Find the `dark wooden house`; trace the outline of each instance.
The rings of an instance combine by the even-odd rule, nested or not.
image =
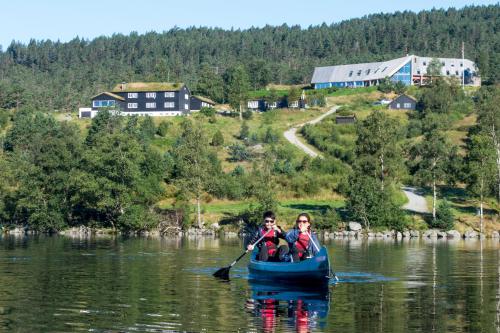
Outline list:
[[[92,108],[80,108],[80,117],[88,116],[93,117],[100,110],[107,109],[122,115],[157,116],[176,116],[189,114],[191,110],[191,94],[189,89],[182,83],[154,83],[134,82],[118,84],[111,92],[104,92],[93,97],[92,100]]]
[[[415,110],[417,101],[413,98],[405,94],[402,94],[395,99],[390,103],[388,105],[388,109],[392,109]]]
[[[204,107],[214,107],[216,103],[213,101],[207,98],[200,96],[191,96],[190,103],[191,111],[199,111]]]

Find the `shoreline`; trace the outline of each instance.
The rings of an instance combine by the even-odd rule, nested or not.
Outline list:
[[[21,227],[17,227],[10,229],[5,228],[0,230],[0,236],[24,236],[47,235],[55,235],[73,238],[112,237],[122,236],[127,237],[143,237],[180,238],[184,237],[207,238],[242,238],[246,236],[245,233],[213,228],[200,229],[196,228],[190,228],[186,230],[182,230],[179,228],[173,228],[168,232],[161,233],[159,230],[145,231],[121,231],[108,228],[99,228],[95,229],[89,227],[81,226],[67,229],[58,232],[48,233],[40,232]],[[408,239],[427,239],[456,240],[463,239],[467,240],[478,239],[493,239],[500,240],[500,231],[494,231],[487,233],[480,233],[474,230],[468,230],[463,233],[461,233],[456,230],[443,231],[435,229],[430,229],[423,231],[413,230],[409,230],[401,232],[393,230],[377,231],[377,232],[360,229],[356,230],[329,231],[325,230],[318,231],[319,238],[323,240],[334,239],[393,239],[397,240]]]

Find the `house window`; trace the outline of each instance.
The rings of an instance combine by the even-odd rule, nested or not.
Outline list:
[[[189,105],[187,104],[185,104],[184,107],[185,110],[188,110],[189,109]]]
[[[258,101],[248,101],[248,108],[257,109],[258,107]]]
[[[349,77],[351,77],[353,73],[353,71],[350,71],[349,73]]]
[[[93,103],[93,107],[111,107],[115,106],[115,101],[113,100],[94,100]]]
[[[146,98],[156,98],[156,92],[147,92],[146,94]]]
[[[175,97],[175,93],[173,92],[165,92],[164,95],[165,98],[171,98]]]
[[[446,75],[450,75],[450,71],[448,69],[446,72]]]
[[[131,109],[135,109],[138,108],[138,103],[128,103],[127,106],[127,108]]]
[[[138,93],[136,92],[132,93],[128,93],[127,96],[129,98],[133,99],[138,98]]]
[[[425,67],[427,65],[425,61],[424,60],[423,64]]]
[[[397,109],[400,109],[400,103],[397,103],[396,106]]]
[[[463,63],[460,63],[460,67],[463,67]]]
[[[455,71],[455,75],[457,75],[458,77],[459,73],[458,71],[457,71]]]
[[[185,94],[185,99],[188,100],[189,98],[188,94]]]
[[[299,107],[298,106],[298,101],[295,101],[291,103],[290,104],[289,106],[293,108]]]
[[[164,108],[173,108],[175,107],[175,103],[173,102],[165,102],[164,104]]]
[[[417,70],[417,74],[420,75],[421,73],[421,71],[419,70]]]
[[[411,109],[411,103],[404,103],[404,108],[407,109]]]
[[[146,108],[156,108],[156,103],[152,102],[153,103],[146,103]]]

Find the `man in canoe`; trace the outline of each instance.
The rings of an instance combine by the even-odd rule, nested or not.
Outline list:
[[[312,256],[316,255],[320,246],[316,233],[310,231],[311,223],[310,215],[306,213],[302,213],[297,216],[296,223],[294,228],[287,232],[285,238],[289,245],[290,251],[288,261],[298,262]]]
[[[290,251],[286,245],[282,245],[278,247],[280,238],[285,240],[285,234],[280,227],[276,225],[276,219],[275,214],[271,211],[266,211],[263,215],[263,224],[259,227],[250,243],[247,247],[247,250],[251,251],[255,248],[253,244],[260,238],[264,236],[264,238],[256,245],[259,249],[259,253],[257,259],[260,261],[281,261],[283,257]]]

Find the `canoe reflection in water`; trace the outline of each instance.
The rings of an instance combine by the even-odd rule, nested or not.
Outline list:
[[[324,285],[319,288],[305,288],[301,286],[275,284],[250,281],[251,296],[246,303],[246,308],[262,323],[263,332],[269,333],[276,332],[278,327],[286,326],[287,331],[295,329],[299,333],[312,332],[315,330],[322,331],[326,323],[326,318],[328,314],[330,299],[328,285]]]

